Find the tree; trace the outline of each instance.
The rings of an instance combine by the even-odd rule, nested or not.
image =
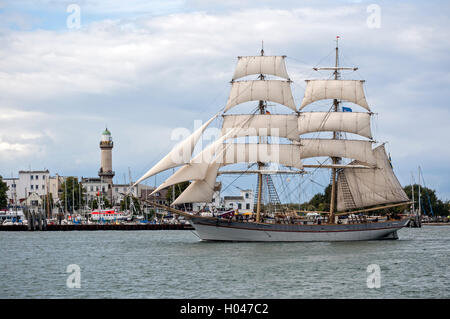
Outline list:
[[[156,215],[156,213],[154,209],[150,209],[150,211],[146,214],[146,218],[149,220],[154,218]]]
[[[4,183],[1,175],[0,177],[0,209],[4,209],[7,208],[8,202],[8,198],[6,192],[7,192],[9,188],[5,182]]]
[[[93,209],[98,209],[99,207],[98,199],[92,199],[87,202],[88,206]],[[110,207],[110,203],[108,199],[104,194],[102,197],[103,206],[106,207]]]
[[[175,191],[175,198],[176,198],[188,187],[190,183],[187,181],[185,182],[184,182],[174,185]],[[172,195],[173,191],[171,186],[168,190],[166,197],[166,198],[169,203],[171,203],[173,202]]]
[[[427,188],[428,187],[421,186],[420,192],[421,206],[421,210],[422,214],[428,215],[432,215],[448,216],[449,212],[449,202],[443,202],[442,200],[438,199],[435,190]],[[418,188],[419,190],[418,184],[413,184],[414,192],[414,198],[416,210],[418,207],[418,203],[419,193]],[[412,201],[412,187],[413,186],[409,185],[404,187],[405,192]]]
[[[329,211],[330,209],[331,193],[331,184],[329,184],[325,189],[323,193],[318,193],[313,196],[310,201],[302,204],[300,206],[301,209],[314,211]]]
[[[84,203],[84,193],[85,191],[80,182],[78,182],[78,178],[74,177],[67,177],[59,190],[61,194],[61,208],[65,209],[67,206],[67,210],[72,213],[79,210],[83,207]],[[80,201],[81,198],[81,203]]]
[[[136,212],[140,213],[141,211],[140,204],[138,199],[129,195],[127,195],[120,203],[120,209],[123,211],[127,210],[125,209],[130,209],[131,198],[133,198],[133,202]],[[134,213],[133,211],[132,213]]]
[[[437,198],[435,190],[434,190],[421,186],[421,208],[422,214],[431,215],[431,207],[434,215],[448,216],[450,212],[450,201],[444,202]],[[306,210],[329,211],[331,196],[331,185],[329,185],[325,188],[324,193],[318,193],[313,196],[310,201],[301,204],[299,209]],[[376,210],[369,213],[374,214],[380,214],[389,213],[398,214],[403,212],[406,206],[392,207],[394,208]],[[416,210],[418,206],[418,185],[414,184],[414,197]],[[403,188],[405,192],[410,199],[412,199],[412,189],[411,184]]]

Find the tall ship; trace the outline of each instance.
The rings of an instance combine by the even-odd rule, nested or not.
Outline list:
[[[151,205],[188,218],[200,239],[215,241],[258,241],[265,242],[290,241],[294,242],[311,241],[346,241],[388,239],[398,239],[397,231],[408,224],[408,220],[399,218],[374,218],[369,214],[411,204],[409,199],[395,175],[383,143],[378,145],[373,138],[371,126],[372,111],[366,99],[363,80],[341,79],[342,71],[355,72],[357,68],[340,66],[338,36],[336,42],[334,66],[312,68],[322,74],[327,72],[328,78],[306,80],[304,96],[298,107],[294,101],[291,86],[292,82],[286,68],[286,56],[265,56],[263,48],[258,56],[239,56],[231,84],[231,90],[225,105],[219,112],[179,144],[137,181],[136,184],[158,173],[172,169],[172,173],[154,192],[185,182],[190,183],[168,207],[153,201]],[[278,175],[287,180],[286,176],[306,176],[323,170],[329,177],[330,201],[326,211],[304,211],[281,204],[274,181]],[[206,216],[192,209],[194,203],[200,203],[200,209],[212,201],[218,186],[217,178],[226,174],[236,176],[233,182],[244,176],[253,175],[256,181],[255,208],[251,218],[227,214],[213,214]],[[216,140],[194,155],[194,149],[207,128],[216,120],[220,121],[220,133]],[[245,114],[234,114],[242,104],[253,107],[252,111]],[[283,110],[275,115],[274,108],[268,109],[274,103]],[[231,170],[226,166],[240,164],[243,169]]]

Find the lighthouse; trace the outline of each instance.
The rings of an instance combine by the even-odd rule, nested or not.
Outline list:
[[[112,190],[113,178],[115,173],[112,169],[112,152],[113,144],[112,137],[110,131],[106,128],[102,135],[100,143],[101,155],[101,166],[98,174],[101,179],[104,189],[102,186],[102,192],[106,195],[112,205]]]

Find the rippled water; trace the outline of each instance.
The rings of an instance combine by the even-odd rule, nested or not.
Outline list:
[[[398,233],[401,240],[339,243],[228,243],[200,242],[196,236],[189,231],[100,231],[46,232],[0,232],[0,298],[331,298],[450,298],[450,226],[426,226],[420,229],[403,229]],[[366,270],[369,264],[378,264],[381,268],[381,289],[369,289],[366,282],[368,274]],[[68,288],[65,283],[69,275],[66,271],[68,264],[78,264],[81,269],[81,288]]]

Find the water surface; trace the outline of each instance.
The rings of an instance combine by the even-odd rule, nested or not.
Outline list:
[[[83,231],[61,232],[0,232],[0,298],[450,298],[450,226],[426,226],[420,229],[402,229],[399,233],[400,241],[341,242],[337,243],[228,243],[202,242],[190,231]],[[378,264],[381,269],[381,288],[369,289],[367,285],[367,266],[371,264]],[[68,288],[65,283],[69,275],[66,271],[69,264],[78,264],[81,270],[81,288]]]

